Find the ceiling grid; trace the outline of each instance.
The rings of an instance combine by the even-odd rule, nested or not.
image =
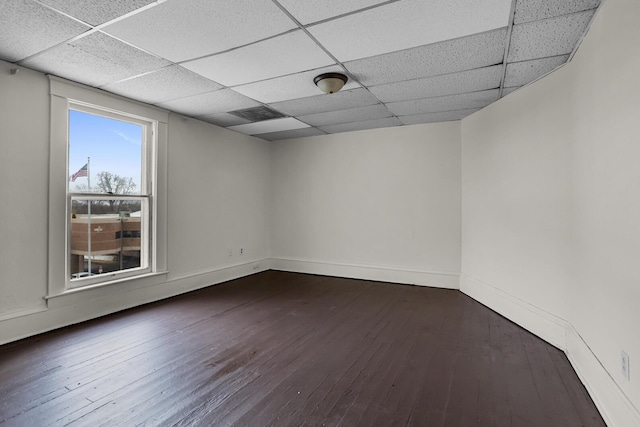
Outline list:
[[[453,0],[234,0],[0,0],[0,59],[88,85],[264,139],[273,140],[386,127],[459,120],[562,66],[573,55],[599,6],[601,0],[488,0],[481,2]],[[315,76],[328,72],[340,72],[350,79],[340,92],[324,96],[312,81]],[[236,111],[257,108],[274,110],[274,115],[233,115]]]

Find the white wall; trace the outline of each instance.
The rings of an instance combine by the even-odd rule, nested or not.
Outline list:
[[[14,75],[9,74],[14,65],[0,61],[0,319],[20,313],[45,308],[43,297],[47,290],[47,249],[49,142],[49,81],[44,75],[25,69]]]
[[[462,227],[463,243],[462,270],[464,283],[480,286],[491,286],[501,290],[508,290],[509,295],[552,315],[563,317],[570,295],[567,285],[569,279],[568,270],[570,207],[570,150],[567,143],[570,131],[564,112],[569,110],[565,67],[531,86],[514,93],[462,121],[463,148],[462,153]],[[542,326],[535,318],[519,320],[529,329],[560,347],[564,347],[564,329],[561,324],[557,330],[539,330]]]
[[[241,263],[258,262],[268,256],[268,206],[270,186],[270,142],[260,140],[192,119],[172,114],[169,123],[169,214],[170,221],[168,233],[169,245],[169,278],[175,278],[209,270],[217,266]],[[228,250],[232,251],[232,256],[228,257]],[[241,247],[245,252],[240,254]]]
[[[640,56],[638,52],[640,3],[634,0],[608,0],[603,5],[573,61],[559,70],[462,121],[463,156],[462,274],[461,289],[564,349],[610,426],[640,426],[640,376],[635,368],[640,365],[640,311],[637,306],[640,301],[640,171],[637,160],[640,156]],[[622,349],[630,355],[631,381],[622,377],[620,358]]]
[[[6,342],[170,296],[190,290],[249,274],[268,268],[268,204],[270,157],[270,142],[236,133],[205,123],[170,114],[167,163],[168,176],[167,207],[167,274],[58,296],[47,301],[48,223],[49,138],[50,114],[49,80],[45,75],[23,68],[14,76],[8,71],[16,65],[0,61],[0,231],[0,343]],[[234,255],[228,256],[227,249],[232,249]],[[238,254],[241,247],[246,251],[243,255]]]
[[[570,321],[617,384],[634,403],[637,415],[640,408],[640,265],[640,169],[640,50],[638,46],[640,27],[637,22],[640,15],[640,2],[633,0],[607,0],[572,64],[570,122],[574,124],[570,143],[572,159],[571,177],[572,193],[571,239],[570,244],[572,272],[571,293],[575,298],[569,306],[568,315]],[[628,353],[631,362],[631,382],[622,378],[620,366],[621,349]],[[640,416],[636,417],[634,425],[640,425]]]
[[[317,273],[458,288],[460,261],[460,136],[458,123],[443,123],[338,134],[274,142],[272,154],[272,170],[273,190],[271,252],[276,268]]]

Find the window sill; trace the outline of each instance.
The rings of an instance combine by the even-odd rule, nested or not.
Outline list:
[[[160,272],[154,272],[122,278],[117,279],[80,287],[69,289],[62,292],[45,296],[44,299],[48,301],[54,299],[61,297],[72,295],[113,285],[130,282],[143,281],[146,279],[167,275],[169,271],[162,271]],[[157,283],[145,284],[147,283],[136,286],[136,288],[150,286]]]

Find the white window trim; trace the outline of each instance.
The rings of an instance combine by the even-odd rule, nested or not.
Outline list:
[[[78,102],[74,100],[68,100],[68,110],[72,110],[136,124],[143,127],[142,156],[140,194],[124,195],[108,195],[104,193],[81,193],[67,192],[67,237],[66,286],[67,290],[81,287],[94,285],[109,281],[115,281],[125,278],[157,272],[154,246],[155,238],[152,233],[155,216],[155,196],[153,192],[155,190],[156,172],[155,162],[156,158],[156,147],[157,121],[107,109],[103,109],[93,105]],[[141,220],[145,226],[142,230],[141,267],[102,274],[84,278],[72,280],[69,268],[71,230],[69,226],[70,222],[73,197],[87,200],[122,199],[142,199],[145,207]]]
[[[50,76],[51,113],[50,132],[49,205],[48,297],[76,291],[86,284],[88,288],[116,283],[132,282],[166,270],[167,266],[167,150],[168,112],[151,106],[129,100],[56,77]],[[150,264],[149,269],[125,273],[120,273],[97,283],[93,280],[70,282],[68,271],[68,250],[70,206],[70,199],[67,195],[68,179],[68,110],[74,106],[90,107],[94,106],[101,115],[110,111],[128,116],[141,118],[156,123],[154,131],[156,142],[153,152],[154,158],[150,159],[152,176],[149,203],[154,214],[150,224],[150,241],[152,245]],[[77,282],[82,282],[79,288]]]

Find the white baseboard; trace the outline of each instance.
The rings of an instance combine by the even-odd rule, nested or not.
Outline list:
[[[206,287],[269,270],[269,259],[260,259],[241,264],[200,271],[176,277],[170,277],[161,282],[149,282],[143,279],[142,284],[128,286],[126,282],[84,291],[58,295],[50,299],[48,309],[34,310],[30,313],[20,312],[14,316],[0,320],[0,345],[63,327],[75,324],[134,307],[161,300]]]
[[[503,291],[494,286],[463,273],[461,279],[460,290],[467,295],[526,329],[565,352],[574,369],[590,395],[607,425],[613,427],[640,427],[640,414],[633,404],[623,392],[570,322],[556,316],[544,310]]]
[[[15,310],[1,314],[0,317],[0,323],[5,320],[26,316],[32,315],[47,310],[47,308],[43,300],[43,305],[39,305],[34,307],[27,308]]]
[[[360,279],[376,281],[416,285],[450,289],[459,289],[459,274],[450,272],[417,270],[383,266],[362,265],[286,258],[271,258],[270,267],[274,270],[330,276]]]
[[[538,307],[505,292],[487,283],[466,274],[462,274],[460,290],[467,295],[486,306],[558,348],[564,351],[566,350],[566,321]]]
[[[571,324],[567,326],[567,356],[577,374],[589,393],[607,425],[613,427],[635,427],[640,426],[640,412],[627,397],[584,340]]]

